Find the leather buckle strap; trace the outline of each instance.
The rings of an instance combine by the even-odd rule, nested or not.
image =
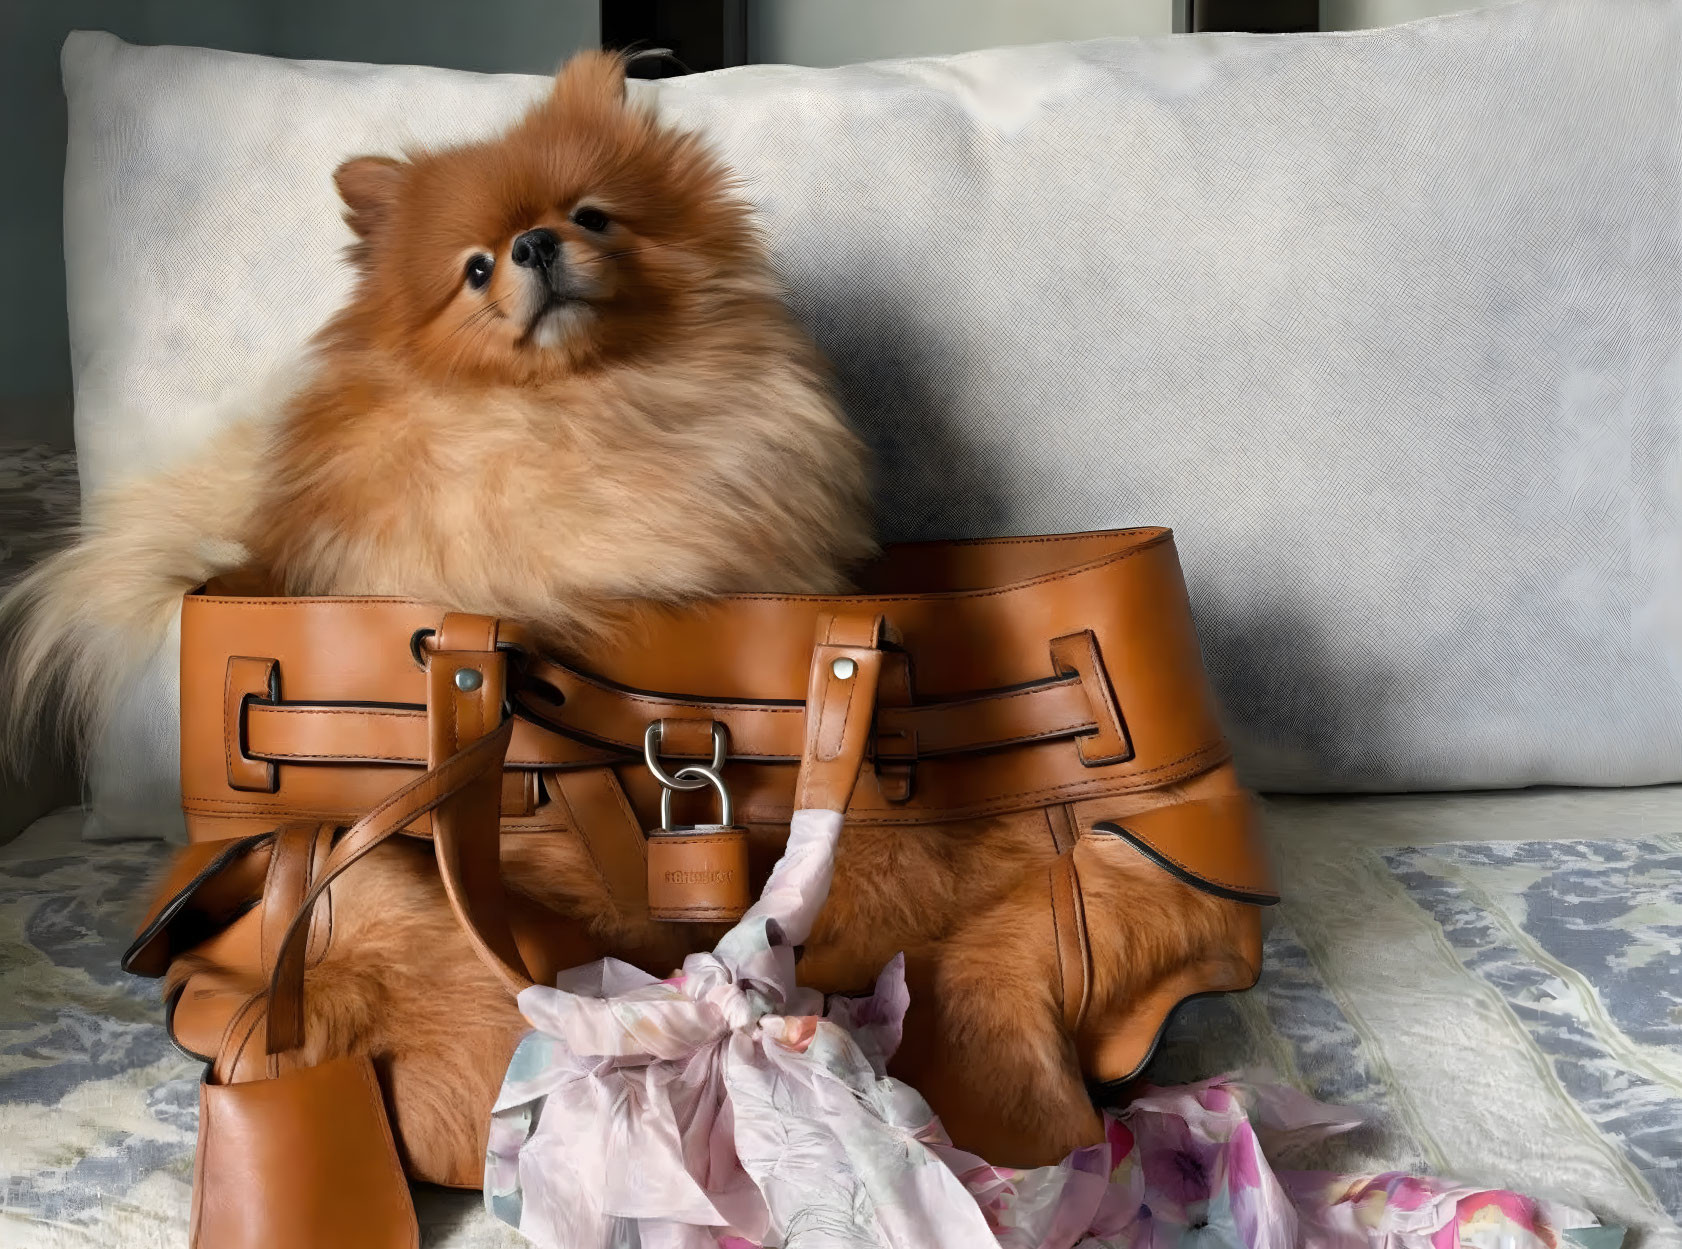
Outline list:
[[[1052,676],[1026,685],[925,702],[911,702],[908,663],[887,652],[883,661],[893,678],[876,712],[868,754],[887,765],[1037,742],[1076,738],[1088,766],[1132,759],[1131,746],[1092,635],[1080,634],[1051,643]],[[652,720],[717,722],[728,729],[732,758],[745,761],[796,762],[803,756],[804,703],[727,701],[626,690],[544,659],[531,658],[512,697],[517,717],[508,755],[509,768],[546,770],[613,765],[641,754],[644,730]],[[355,705],[274,701],[250,696],[229,707],[225,735],[253,765],[336,763],[422,765],[427,757],[428,709],[415,704]],[[705,758],[708,746],[698,741],[666,743],[661,750],[674,759]]]

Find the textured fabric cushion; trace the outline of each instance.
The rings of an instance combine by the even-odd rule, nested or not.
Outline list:
[[[877,448],[880,524],[887,537],[959,536],[1165,522],[1176,526],[1207,656],[1247,778],[1263,788],[1380,790],[1651,782],[1682,778],[1682,437],[1677,405],[1679,327],[1678,54],[1682,10],[1662,0],[1533,0],[1391,30],[1327,36],[1118,39],[824,70],[756,66],[661,85],[659,107],[710,134],[742,174],[800,310],[835,363],[848,412]],[[538,79],[279,61],[195,50],[133,48],[105,35],[76,34],[64,50],[71,123],[66,220],[78,435],[89,491],[192,447],[267,372],[284,364],[347,289],[329,172],[343,156],[488,132],[542,88]],[[164,744],[123,734],[100,752],[106,771],[146,771]]]

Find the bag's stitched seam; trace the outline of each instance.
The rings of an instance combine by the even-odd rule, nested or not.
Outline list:
[[[392,1129],[383,1096],[369,1061],[362,1059],[356,1063],[359,1079],[363,1084],[371,1105],[375,1107],[378,1120],[381,1126],[381,1135],[386,1146],[387,1176],[395,1169],[399,1177],[399,1184],[406,1187]],[[397,1214],[402,1218],[410,1213],[405,1209],[403,1199],[399,1197],[397,1203]],[[406,1237],[411,1246],[418,1244],[418,1226]],[[413,1222],[412,1218],[405,1217],[404,1222]],[[389,1190],[385,1196],[391,1197]]]
[[[856,712],[867,696],[863,691],[865,678],[864,670],[867,663],[875,667],[876,673],[869,679],[873,682],[879,678],[880,661],[866,654],[863,662],[855,663],[858,679],[841,682],[834,675],[832,666],[830,677],[826,680],[824,703],[826,709],[832,702],[831,692],[839,683],[842,699],[840,732],[835,754],[822,761],[828,763],[840,759],[847,746],[850,726],[854,721]],[[858,649],[850,647],[839,647],[843,650]]]
[[[569,669],[563,669],[581,685],[608,698],[621,699],[650,706],[696,709],[732,708],[754,714],[767,714],[804,715],[805,706],[771,706],[748,702],[733,702],[716,699],[688,699],[681,695],[648,695],[610,687]]]
[[[231,788],[234,780],[233,759],[233,743],[234,727],[227,722],[234,713],[231,705],[234,667],[231,661],[226,671],[224,693],[224,739],[226,772]]]
[[[1051,917],[1059,983],[1059,1000],[1062,1006],[1062,1014],[1066,1025],[1068,1017],[1068,988],[1065,967],[1066,956],[1063,949],[1062,924],[1059,920],[1057,898],[1057,864],[1055,860],[1048,870],[1047,879]]]
[[[1067,870],[1069,881],[1071,904],[1076,932],[1078,957],[1081,968],[1082,988],[1074,1028],[1077,1032],[1084,1024],[1090,1005],[1094,974],[1092,967],[1090,935],[1085,921],[1084,904],[1078,867],[1071,851]]]
[[[996,706],[1015,700],[1040,698],[1050,691],[1084,686],[1084,678],[1078,672],[1059,679],[1053,679],[1026,689],[996,694],[983,693],[929,703],[884,707],[895,714],[889,719],[905,719],[919,724],[936,722],[945,714],[955,715],[979,705]],[[804,714],[806,708],[719,700],[690,699],[678,694],[654,696],[612,689],[575,673],[581,683],[610,697],[651,705],[700,709],[723,708],[745,715]],[[423,710],[368,708],[318,708],[307,705],[272,704],[262,709],[263,716],[320,716],[346,718],[381,717],[420,720],[426,718]]]
[[[1055,674],[1052,678],[1028,688],[1001,693],[981,693],[927,703],[888,707],[884,709],[918,720],[933,719],[938,712],[947,711],[958,713],[973,706],[1001,704],[1014,699],[1040,697],[1050,691],[1081,687],[1084,682],[1079,672],[1071,674]]]
[[[405,763],[420,767],[424,766],[425,760],[413,755],[379,755],[362,753],[350,754],[317,754],[295,753],[277,750],[269,750],[256,757],[266,761],[323,762],[329,763],[336,762],[351,764],[362,762]]]
[[[342,717],[355,716],[400,718],[425,721],[426,713],[423,709],[390,709],[359,707],[341,708],[320,708],[302,704],[270,704],[261,709],[264,716],[286,716],[290,717],[313,716]]]

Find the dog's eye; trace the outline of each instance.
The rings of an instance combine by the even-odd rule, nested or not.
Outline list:
[[[473,256],[468,260],[465,269],[465,280],[470,287],[476,290],[483,289],[489,282],[494,266],[494,259],[486,254],[480,253]]]
[[[571,219],[573,223],[585,230],[598,233],[606,230],[610,224],[610,220],[606,213],[597,208],[587,206],[576,209],[573,213]]]

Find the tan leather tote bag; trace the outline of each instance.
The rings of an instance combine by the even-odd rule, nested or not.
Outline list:
[[[853,596],[739,595],[684,607],[635,607],[617,634],[567,654],[539,653],[516,627],[395,598],[271,598],[213,585],[185,599],[182,622],[182,775],[190,836],[127,963],[142,974],[167,974],[171,1035],[207,1063],[198,1193],[221,1191],[216,1167],[263,1170],[316,1132],[356,1141],[362,1167],[450,1185],[478,1186],[489,1106],[522,1029],[510,992],[607,953],[663,975],[738,918],[782,848],[800,774],[845,772],[850,799],[833,890],[799,962],[801,982],[833,993],[864,990],[891,956],[904,952],[913,1004],[894,1071],[925,1094],[957,1143],[1003,1165],[1050,1163],[1100,1132],[1091,1094],[1115,1097],[1145,1064],[1174,1006],[1197,994],[1250,987],[1260,968],[1260,907],[1277,900],[1250,800],[1237,783],[1202,666],[1171,534],[1163,528],[891,547]],[[870,721],[843,732],[815,693],[851,681],[871,684]],[[304,1191],[353,1165],[328,1149]],[[402,1185],[368,1174],[357,1185],[394,1202]],[[438,1034],[438,1014],[460,1018],[460,1035]]]

